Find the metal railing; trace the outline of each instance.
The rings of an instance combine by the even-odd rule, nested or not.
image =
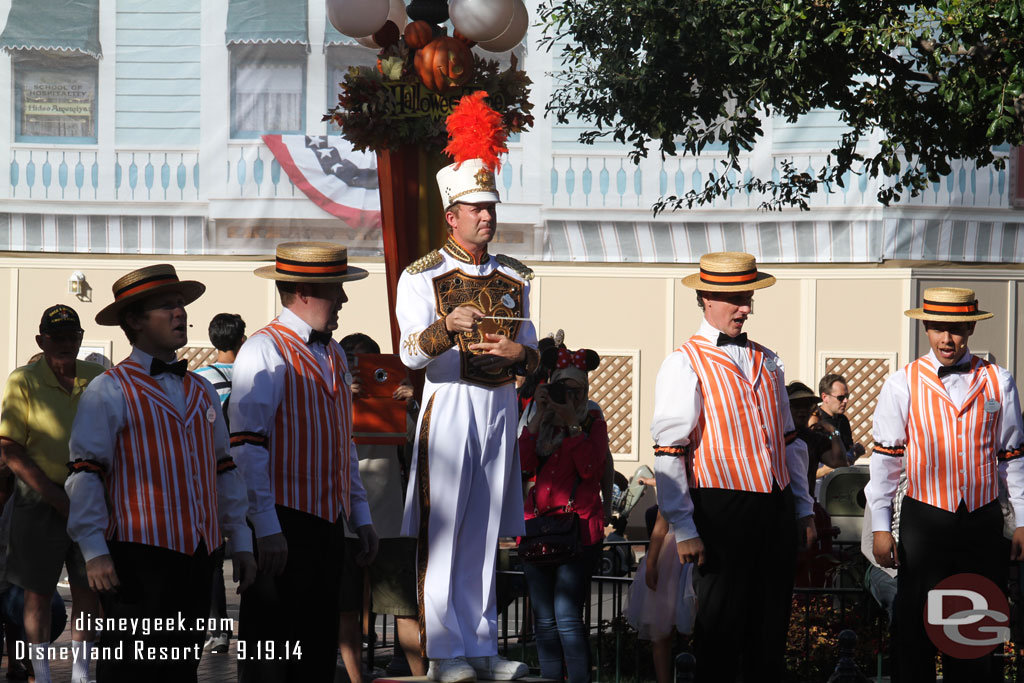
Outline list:
[[[794,589],[787,652],[787,667],[791,681],[817,683],[827,681],[839,662],[839,635],[845,630],[852,630],[858,635],[852,658],[870,680],[881,680],[889,675],[888,649],[889,635],[887,615],[863,585],[866,560],[859,563],[859,543],[834,543],[837,566],[832,585],[818,588],[798,587]],[[648,642],[639,639],[635,630],[626,621],[625,610],[634,572],[625,577],[593,575],[591,595],[585,607],[584,620],[590,627],[592,662],[595,683],[623,683],[654,680],[652,651]],[[525,577],[512,556],[512,568],[498,571],[499,649],[508,658],[526,662],[537,671],[536,647],[528,620]],[[1024,681],[1024,658],[1016,645],[1024,632],[1024,613],[1019,609],[1021,594],[1018,583],[1019,568],[1016,562],[1011,568],[1010,595],[1014,641],[1004,647],[1006,681]],[[387,660],[383,648],[390,648],[395,635],[393,619],[386,619],[375,657],[378,665]],[[674,652],[692,651],[689,636],[676,636]],[[627,541],[608,545],[646,546],[646,542]]]

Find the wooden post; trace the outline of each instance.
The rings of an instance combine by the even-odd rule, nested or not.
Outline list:
[[[434,247],[440,246],[437,239],[443,231],[437,229],[443,215],[434,174],[445,163],[440,155],[428,154],[419,146],[405,145],[397,150],[377,152],[383,239],[392,346],[395,352],[399,352],[400,332],[395,314],[398,280],[405,267]]]

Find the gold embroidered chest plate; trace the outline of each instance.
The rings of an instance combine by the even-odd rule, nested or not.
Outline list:
[[[524,286],[522,282],[497,270],[486,276],[473,276],[456,269],[433,279],[436,308],[440,316],[444,316],[459,306],[467,304],[475,306],[486,315],[497,318],[480,321],[476,333],[460,333],[455,337],[460,354],[460,377],[465,381],[490,387],[500,386],[513,381],[513,377],[506,368],[493,373],[473,368],[468,360],[475,354],[467,346],[483,341],[483,334],[496,334],[515,339],[522,323],[509,318],[523,317],[523,302]]]

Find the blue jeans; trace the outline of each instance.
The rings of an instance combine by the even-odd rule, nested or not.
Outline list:
[[[567,671],[569,683],[588,683],[590,679],[590,662],[589,629],[583,622],[584,605],[589,596],[591,570],[600,551],[600,544],[585,547],[583,558],[560,565],[536,565],[524,563],[524,571],[535,622],[535,635],[542,678],[563,681],[563,672]]]

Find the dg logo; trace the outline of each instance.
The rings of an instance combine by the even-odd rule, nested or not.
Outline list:
[[[925,629],[932,643],[944,654],[961,659],[975,659],[991,652],[998,646],[1010,639],[1008,602],[1002,590],[990,580],[977,574],[964,573],[947,577],[928,592],[924,615]]]

